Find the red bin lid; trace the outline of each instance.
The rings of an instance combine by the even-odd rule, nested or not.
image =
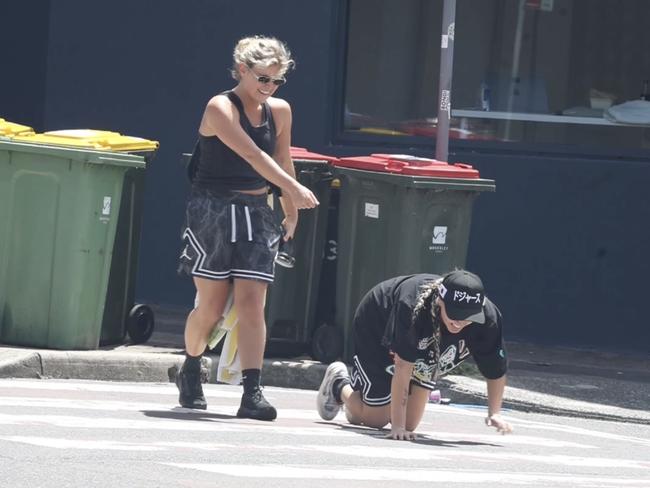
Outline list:
[[[453,178],[476,179],[480,177],[479,171],[473,168],[471,165],[463,163],[449,163],[427,158],[421,158],[408,155],[375,153],[369,156],[365,156],[342,158],[337,162],[332,163],[336,166],[346,167],[363,170],[383,172],[412,176]]]
[[[292,146],[290,149],[290,154],[293,159],[303,160],[326,161],[330,163],[333,163],[338,160],[338,158],[331,156],[321,154],[308,151],[306,148]]]

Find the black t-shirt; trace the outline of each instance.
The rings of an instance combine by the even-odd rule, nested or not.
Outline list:
[[[436,370],[441,374],[447,373],[471,355],[483,376],[489,379],[495,379],[505,375],[507,368],[507,361],[502,334],[502,319],[500,310],[487,298],[483,309],[487,320],[484,324],[472,323],[456,334],[450,333],[439,316],[438,306],[435,320],[441,331],[440,358],[437,365],[431,346],[434,340],[434,327],[432,322],[418,332],[411,327],[413,312],[422,285],[439,280],[441,276],[429,274],[419,274],[389,279],[373,287],[362,300],[355,314],[355,341],[356,353],[365,361],[381,362],[383,367],[389,368],[393,363],[391,352],[398,354],[404,360],[415,363],[414,374],[428,381],[434,380]]]

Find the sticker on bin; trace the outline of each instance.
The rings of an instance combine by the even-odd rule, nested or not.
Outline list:
[[[447,237],[448,233],[448,226],[434,226],[432,233],[431,244],[428,249],[433,252],[437,254],[443,253],[449,250],[449,247],[446,242]]]
[[[102,202],[101,214],[99,218],[100,222],[107,224],[110,220],[112,197],[108,196],[104,196]]]
[[[106,215],[104,216],[110,215],[111,207],[111,197],[109,196],[105,196],[103,200],[102,211],[102,215]]]
[[[455,163],[451,164],[433,159],[423,158],[401,154],[394,155],[377,153],[365,156],[342,158],[332,164],[337,166],[369,171],[383,172],[407,176],[414,176],[436,178],[477,179],[481,176],[478,170],[474,169],[471,165],[463,163]]]
[[[445,244],[446,242],[447,230],[447,226],[434,226],[432,240],[432,244]]]
[[[378,219],[379,217],[379,204],[365,203],[365,208],[364,215],[367,217]]]

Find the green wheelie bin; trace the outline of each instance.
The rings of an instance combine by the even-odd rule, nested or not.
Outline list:
[[[332,175],[332,164],[338,160],[333,157],[310,152],[303,148],[291,147],[291,153],[295,168],[297,180],[312,191],[320,202],[319,206],[314,209],[300,211],[298,226],[293,240],[290,244],[289,256],[295,258],[295,264],[281,259],[276,260],[275,280],[268,290],[265,312],[267,327],[267,355],[311,353],[317,359],[321,359],[322,349],[319,339],[320,335],[319,326],[316,322],[316,311],[319,295],[319,286],[325,246]],[[274,197],[274,210],[281,220],[282,212],[277,197]],[[285,246],[281,241],[280,257]]]
[[[57,349],[95,349],[101,345],[121,343],[127,332],[133,342],[146,342],[153,329],[153,314],[148,306],[133,304],[145,167],[157,147],[157,142],[106,131],[73,130],[13,136],[9,139],[0,139],[0,343]]]
[[[390,277],[424,272],[440,274],[465,266],[470,230],[473,201],[482,192],[495,190],[495,181],[480,178],[479,172],[471,166],[463,163],[449,164],[435,160],[404,155],[375,154],[368,156],[342,158],[335,163],[334,174],[341,181],[338,223],[338,258],[336,286],[335,324],[331,324],[329,334],[333,338],[340,338],[338,351],[332,351],[331,355],[341,354],[346,361],[350,360],[354,352],[352,321],[355,310],[362,297],[374,285]]]

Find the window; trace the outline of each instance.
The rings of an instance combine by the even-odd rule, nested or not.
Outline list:
[[[440,51],[440,28],[442,20],[442,1],[420,0],[350,0],[344,124],[345,130],[369,134],[392,135],[420,135],[419,128],[427,134],[436,114]]]
[[[650,148],[650,124],[629,125],[624,108],[613,117],[609,108],[650,95],[647,81],[650,75],[650,2],[641,0],[457,0],[455,32],[451,138],[478,141],[502,141],[515,143]],[[434,136],[436,128],[441,24],[443,0],[350,0],[344,124],[344,131],[397,137]]]

